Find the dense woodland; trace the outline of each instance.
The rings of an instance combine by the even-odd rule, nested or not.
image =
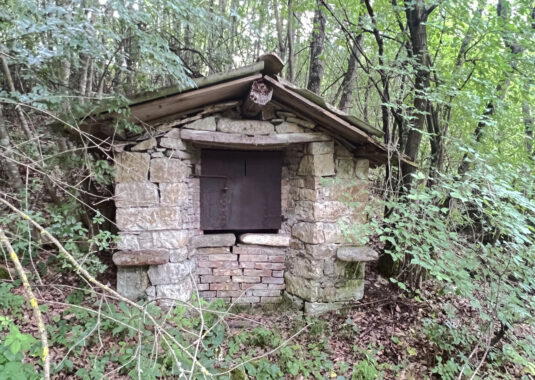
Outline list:
[[[215,378],[459,379],[535,379],[535,228],[534,145],[535,5],[532,0],[330,0],[74,0],[0,0],[0,311],[0,379]],[[286,64],[281,76],[324,97],[326,101],[382,130],[392,156],[403,154],[419,166],[400,165],[394,160],[374,170],[373,202],[366,231],[348,231],[382,252],[378,266],[367,273],[366,295],[362,302],[326,316],[307,318],[281,304],[274,311],[239,308],[196,300],[167,312],[150,303],[127,301],[113,291],[114,210],[111,206],[113,163],[109,144],[78,129],[86,116],[105,110],[117,114],[116,129],[137,130],[125,111],[129,95],[165,86],[189,87],[196,78],[250,64],[266,52],[276,52]]]

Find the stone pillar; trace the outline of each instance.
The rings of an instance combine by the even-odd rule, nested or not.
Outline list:
[[[188,247],[191,236],[199,235],[198,179],[193,177],[195,166],[199,164],[199,150],[182,143],[179,137],[179,129],[172,129],[160,138],[149,138],[132,147],[130,151],[121,152],[116,155],[116,184],[115,188],[116,220],[120,238],[118,249],[128,252],[129,257],[128,262],[118,262],[117,288],[120,293],[132,299],[136,299],[146,295],[151,299],[160,298],[162,304],[170,306],[176,301],[188,301],[191,297],[196,266],[194,251]],[[114,261],[121,256],[124,260],[124,252],[119,252],[114,255]],[[159,260],[154,260],[154,252],[159,252]]]
[[[344,261],[337,257],[337,252],[340,248],[353,245],[354,236],[347,233],[344,227],[365,223],[364,207],[368,199],[368,161],[356,158],[342,146],[331,141],[308,144],[299,165],[296,175],[292,182],[299,186],[290,194],[293,199],[295,221],[291,229],[292,240],[287,262],[287,271],[285,275],[286,291],[293,302],[303,304],[306,312],[313,313],[331,310],[345,303],[359,300],[363,297],[364,279],[364,263],[360,261]]]

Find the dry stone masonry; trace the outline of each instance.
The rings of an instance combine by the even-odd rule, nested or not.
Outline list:
[[[117,286],[120,293],[132,299],[146,296],[150,299],[158,298],[164,304],[171,305],[176,300],[187,302],[196,291],[205,299],[219,298],[232,302],[252,304],[278,302],[284,295],[311,314],[332,309],[344,303],[359,300],[363,295],[365,262],[377,259],[374,250],[351,243],[351,236],[346,236],[346,227],[366,222],[364,207],[368,200],[368,160],[358,158],[313,122],[286,111],[275,109],[270,120],[239,120],[239,103],[230,108],[212,107],[220,113],[202,112],[196,115],[186,115],[190,122],[176,120],[155,126],[154,133],[143,136],[115,155],[116,171],[115,199],[117,223],[120,239],[114,261],[118,267]],[[278,233],[245,233],[205,234],[200,229],[200,199],[201,149],[208,147],[223,149],[263,149],[284,151],[281,188],[282,210],[282,225]]]

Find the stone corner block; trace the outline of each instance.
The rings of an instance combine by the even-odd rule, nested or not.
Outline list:
[[[302,159],[299,165],[298,172],[299,175],[309,175],[317,177],[330,176],[336,175],[335,174],[334,155],[331,153],[327,154],[305,155]]]
[[[154,265],[166,264],[169,260],[169,253],[164,250],[124,250],[116,252],[113,256],[113,261],[116,266],[123,267]]]
[[[116,176],[115,178],[116,182],[135,182],[146,181],[148,177],[150,155],[146,153],[128,152],[124,152],[116,153],[115,160]]]
[[[246,233],[239,236],[239,242],[246,244],[260,245],[280,247],[288,247],[290,244],[290,235],[280,234],[254,233]]]
[[[216,121],[214,116],[209,116],[211,117],[206,117],[185,125],[184,128],[189,129],[199,130],[212,131],[216,131]]]
[[[114,196],[116,207],[146,207],[158,205],[159,201],[157,185],[147,181],[141,181],[139,182],[118,182],[115,186],[115,196]]]
[[[148,270],[148,275],[152,286],[153,285],[170,285],[181,284],[194,270],[195,264],[195,260],[187,260],[180,263],[168,263],[160,265],[150,266]]]
[[[167,158],[153,158],[150,162],[150,181],[159,183],[163,182],[167,183],[180,182],[184,180],[190,173],[190,168],[182,161],[177,159]]]
[[[236,235],[229,233],[225,234],[210,234],[200,235],[196,236],[191,239],[191,246],[194,248],[199,248],[222,247],[226,247],[233,246],[236,241]]]
[[[369,247],[365,246],[346,246],[338,248],[336,256],[339,260],[347,262],[365,262],[378,260],[379,255],[376,251]]]
[[[119,266],[117,270],[117,289],[118,293],[127,298],[132,300],[136,300],[144,296],[146,290],[149,286],[149,283],[147,273],[147,268],[138,266],[134,267],[125,267]]]
[[[191,298],[193,290],[193,284],[190,278],[186,278],[180,282],[175,284],[161,285],[156,285],[156,298],[160,299],[160,304],[163,306],[170,307],[174,306],[178,302],[187,302]]]
[[[154,148],[157,144],[157,140],[153,137],[150,138],[140,142],[131,148],[131,151],[143,151],[148,150]]]

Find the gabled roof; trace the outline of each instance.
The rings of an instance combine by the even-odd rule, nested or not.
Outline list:
[[[313,121],[336,138],[343,139],[353,147],[356,154],[367,157],[375,164],[385,163],[389,157],[410,163],[407,159],[389,151],[385,145],[374,138],[381,138],[384,133],[366,122],[337,109],[319,96],[306,89],[300,89],[275,74],[282,69],[282,64],[275,55],[269,54],[263,56],[254,64],[230,71],[195,79],[190,87],[169,87],[138,94],[131,98],[129,104],[132,120],[147,125],[154,125],[183,116],[210,105],[214,105],[234,100],[242,100],[247,96],[253,82],[262,79],[273,89],[272,102],[285,108],[303,118]],[[102,120],[102,114],[92,122],[86,123],[84,129],[91,133],[102,133],[116,136],[116,131],[111,131],[108,123]]]

